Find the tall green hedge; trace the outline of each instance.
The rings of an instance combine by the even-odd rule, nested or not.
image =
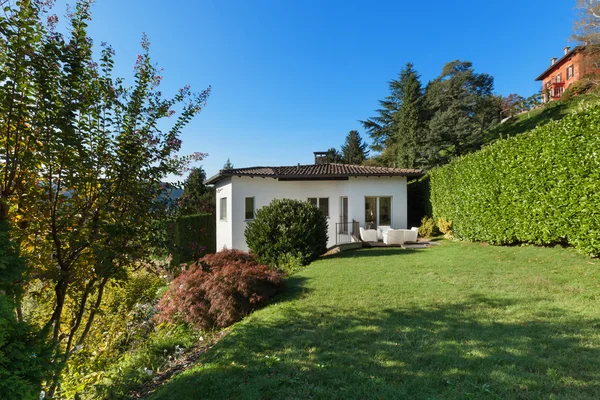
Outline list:
[[[539,245],[568,244],[592,256],[600,256],[600,106],[594,105],[579,112],[512,138],[498,141],[478,152],[456,159],[448,165],[430,171],[431,199],[434,217],[452,221],[455,238],[499,244],[530,243]]]
[[[216,252],[216,219],[214,214],[198,214],[178,217],[172,225],[173,229],[172,234],[172,265],[178,265],[196,260],[208,253],[212,253]]]

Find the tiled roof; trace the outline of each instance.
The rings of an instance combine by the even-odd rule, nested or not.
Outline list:
[[[577,52],[583,49],[583,46],[576,46],[560,58],[553,64],[546,69],[540,76],[535,79],[536,81],[540,81],[544,79],[550,73],[555,69],[560,66],[561,63],[567,58]]]
[[[306,165],[271,167],[256,167],[222,170],[216,175],[207,180],[205,184],[214,184],[223,179],[233,176],[268,177],[280,179],[296,179],[301,180],[346,178],[352,176],[419,176],[424,173],[420,170],[354,165],[328,163],[330,164]]]

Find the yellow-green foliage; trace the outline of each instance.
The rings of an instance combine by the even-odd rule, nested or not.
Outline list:
[[[438,232],[434,219],[430,217],[426,216],[422,218],[420,227],[419,228],[419,236],[424,237],[431,237],[437,234]]]
[[[445,166],[431,171],[431,199],[434,217],[452,221],[454,235],[458,238],[500,244],[531,243],[539,245],[568,244],[590,255],[600,255],[600,105],[591,105],[579,112],[512,138],[498,141],[480,151],[457,159]]]
[[[452,232],[452,221],[448,221],[445,219],[440,217],[438,220],[437,225],[441,233],[447,234]]]

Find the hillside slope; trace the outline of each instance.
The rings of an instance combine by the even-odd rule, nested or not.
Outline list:
[[[505,122],[498,125],[490,131],[488,136],[490,142],[498,138],[508,138],[528,131],[553,121],[562,119],[565,116],[580,109],[581,105],[599,97],[592,93],[571,98],[570,100],[564,100],[552,102],[531,111],[523,113],[511,118]]]

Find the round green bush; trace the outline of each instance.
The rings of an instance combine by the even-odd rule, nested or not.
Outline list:
[[[258,210],[254,221],[247,226],[245,233],[246,241],[251,251],[259,258],[261,262],[273,266],[278,267],[282,260],[298,259],[304,266],[326,252],[328,238],[326,217],[318,208],[308,202],[286,199],[279,200],[275,199],[267,206]]]

